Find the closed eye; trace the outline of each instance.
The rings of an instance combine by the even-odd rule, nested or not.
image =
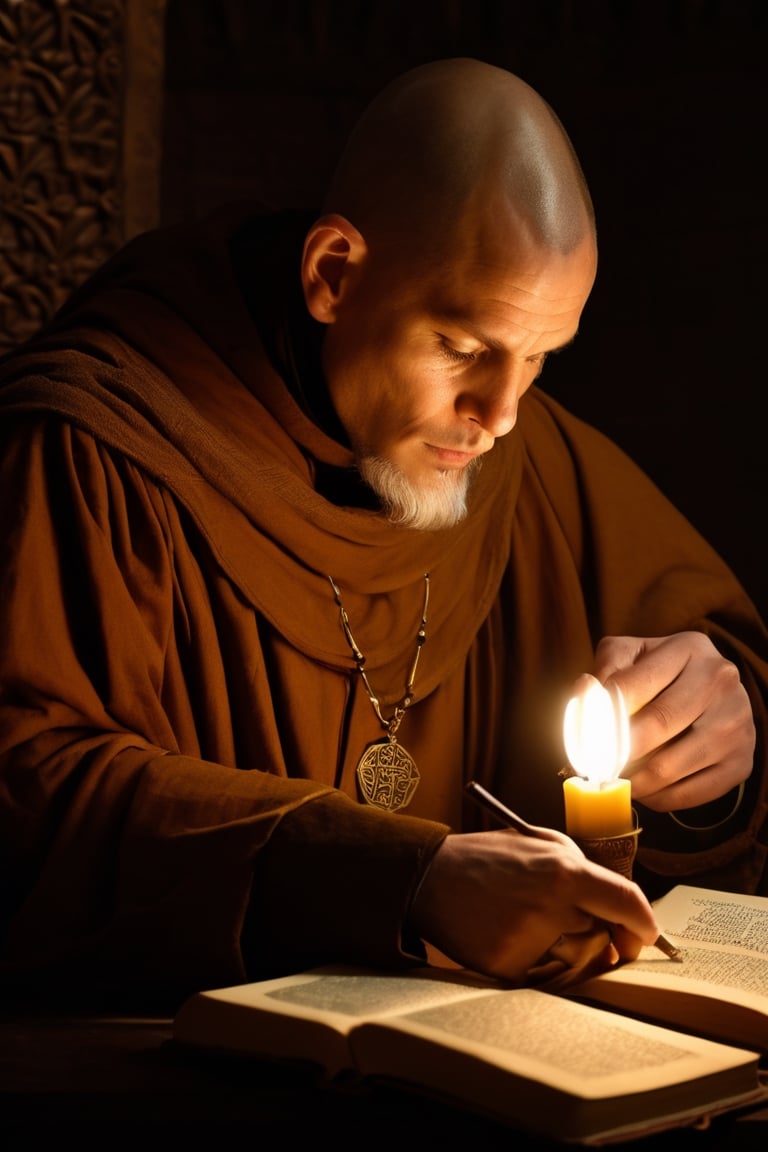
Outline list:
[[[474,361],[477,357],[477,352],[471,351],[462,351],[456,348],[444,339],[441,339],[440,346],[442,352],[450,359],[456,362],[462,362],[462,363]]]

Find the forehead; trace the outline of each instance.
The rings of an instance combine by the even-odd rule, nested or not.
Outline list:
[[[488,343],[513,346],[521,342],[539,340],[553,348],[569,341],[576,333],[580,317],[594,281],[596,258],[594,242],[590,239],[568,254],[520,243],[506,247],[498,246],[495,251],[460,248],[447,254],[441,265],[425,271],[421,281],[421,302],[425,313],[436,320],[442,319],[475,332]]]

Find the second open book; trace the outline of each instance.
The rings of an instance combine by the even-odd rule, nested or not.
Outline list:
[[[684,950],[683,964],[670,961],[655,949],[645,949],[637,960],[583,983],[562,996],[530,988],[507,988],[469,972],[424,968],[401,973],[330,967],[288,977],[198,993],[182,1006],[174,1023],[175,1041],[204,1050],[272,1059],[313,1062],[330,1078],[348,1076],[398,1081],[494,1116],[523,1131],[574,1143],[602,1144],[701,1121],[716,1114],[768,1098],[768,900],[680,886],[654,905],[662,933]]]
[[[579,985],[573,994],[594,1002],[721,1040],[752,1047],[768,1055],[768,898],[744,896],[680,885],[653,905],[662,933],[683,949],[683,963],[672,964],[654,948],[645,948],[638,959]]]

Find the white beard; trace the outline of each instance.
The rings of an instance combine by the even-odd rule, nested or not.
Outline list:
[[[434,487],[418,488],[410,482],[400,469],[387,460],[364,455],[358,462],[359,471],[364,480],[380,499],[385,513],[390,522],[398,526],[427,531],[433,531],[453,527],[467,515],[467,496],[472,478],[482,462],[478,456],[463,469],[437,472]]]

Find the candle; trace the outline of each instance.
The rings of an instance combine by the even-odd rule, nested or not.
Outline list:
[[[621,836],[633,831],[634,824],[631,803],[631,785],[629,780],[620,779],[619,775],[629,756],[629,720],[624,699],[618,690],[609,691],[593,676],[584,676],[579,693],[567,704],[564,722],[564,739],[567,756],[577,775],[566,779],[563,786],[567,832],[575,839],[585,840]]]
[[[631,805],[631,788],[629,780],[617,780],[601,784],[573,777],[564,781],[563,787],[566,816],[566,828],[569,835],[575,839],[596,839],[623,835],[634,830]]]

